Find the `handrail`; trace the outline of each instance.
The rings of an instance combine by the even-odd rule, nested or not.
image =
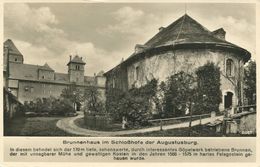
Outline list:
[[[210,114],[203,114],[199,115],[185,116],[181,117],[169,118],[160,119],[148,120],[148,122],[154,122],[161,121],[174,120],[188,118],[193,117],[191,118],[197,117],[206,116],[206,115],[210,116]]]
[[[256,104],[252,105],[250,105],[240,106],[234,107],[237,108],[241,108],[252,107],[256,107]]]

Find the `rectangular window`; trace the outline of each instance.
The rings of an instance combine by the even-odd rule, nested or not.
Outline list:
[[[234,74],[234,63],[232,59],[228,59],[226,62],[226,75],[229,76],[233,76]]]

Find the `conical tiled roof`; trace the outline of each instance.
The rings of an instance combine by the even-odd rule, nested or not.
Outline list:
[[[188,15],[186,13],[185,15],[181,17],[177,20],[168,26],[168,27],[164,28],[159,32],[145,44],[145,46],[150,47],[154,47],[178,43],[178,44],[183,43],[219,43],[228,45],[237,46],[223,39],[220,39],[214,36],[213,32],[210,31],[195,20]]]
[[[8,47],[10,55],[11,54],[21,55],[22,56],[21,52],[18,50],[11,39],[8,39],[4,42],[4,46],[7,47]]]
[[[199,23],[188,15],[185,14],[174,22],[165,28],[161,27],[159,32],[153,37],[144,44],[143,47],[144,49],[140,52],[135,52],[123,63],[127,63],[131,59],[133,59],[141,55],[147,51],[152,50],[156,50],[157,48],[170,47],[170,46],[178,48],[193,47],[197,48],[201,47],[205,48],[206,47],[213,47],[217,46],[223,48],[227,48],[235,50],[243,54],[243,59],[246,61],[250,59],[251,55],[248,51],[238,46],[227,41],[223,37],[223,39],[216,37],[216,31],[211,32],[206,28]],[[223,30],[224,34],[226,32]],[[222,29],[218,29],[218,31]]]
[[[86,64],[82,59],[82,57],[80,57],[77,55],[72,59],[70,60],[68,64],[73,63]]]

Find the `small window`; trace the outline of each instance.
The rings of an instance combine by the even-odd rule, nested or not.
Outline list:
[[[232,59],[227,59],[226,64],[226,75],[229,76],[233,76],[234,74],[234,64]]]
[[[19,61],[17,60],[19,59],[15,58],[15,62]]]
[[[29,91],[29,87],[25,87],[24,89],[27,93]]]
[[[43,74],[42,79],[45,79],[45,76]]]

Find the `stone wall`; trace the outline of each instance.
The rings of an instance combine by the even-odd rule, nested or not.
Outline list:
[[[70,63],[68,69],[70,83],[71,82],[83,83],[84,81],[84,65],[76,63]],[[76,69],[76,67],[77,65],[79,69]]]
[[[39,82],[23,81],[19,81],[19,89],[13,89],[12,94],[16,93],[18,98],[20,102],[24,103],[26,101],[31,101],[37,98],[43,98],[54,97],[58,98],[61,94],[63,89],[67,88],[70,85],[64,84],[57,84],[45,82]],[[105,93],[105,88],[103,87],[98,87],[98,91],[100,92],[100,98],[104,101],[106,100]],[[78,89],[82,92],[83,92],[85,88],[88,88],[85,86],[77,86]]]
[[[115,88],[119,89],[123,91],[127,91],[129,86],[128,85],[127,69],[126,66],[122,65],[119,65],[106,74],[106,87],[107,89],[111,88]]]
[[[42,98],[46,97],[46,98],[51,96],[55,97],[59,97],[63,89],[67,88],[67,85],[63,84],[58,84],[39,82],[21,81],[19,81],[18,98],[21,102],[30,101],[36,98]]]
[[[22,63],[23,63],[23,57],[20,55],[13,54],[9,54],[9,62]]]
[[[256,134],[256,112],[252,112],[254,113],[250,113],[241,117],[240,120],[239,127],[238,127],[240,135],[241,134],[245,134],[243,135],[250,134]]]
[[[181,71],[188,73],[194,74],[197,68],[204,65],[209,61],[214,63],[220,67],[221,75],[221,88],[223,97],[223,101],[220,106],[220,110],[224,110],[224,96],[226,93],[228,91],[233,93],[233,105],[237,105],[238,101],[238,89],[237,84],[241,77],[241,73],[238,71],[243,71],[241,64],[240,64],[242,60],[236,55],[234,53],[225,51],[208,49],[179,49],[181,50],[163,52],[159,54],[153,56],[147,57],[128,66],[127,69],[128,89],[133,85],[139,87],[146,84],[147,80],[151,80],[153,78],[159,79],[159,81],[166,81],[167,77]],[[226,72],[226,59],[232,59],[234,63],[234,76],[230,77],[227,77]]]
[[[40,68],[38,75],[38,79],[41,80],[54,80],[54,71],[42,70]]]

